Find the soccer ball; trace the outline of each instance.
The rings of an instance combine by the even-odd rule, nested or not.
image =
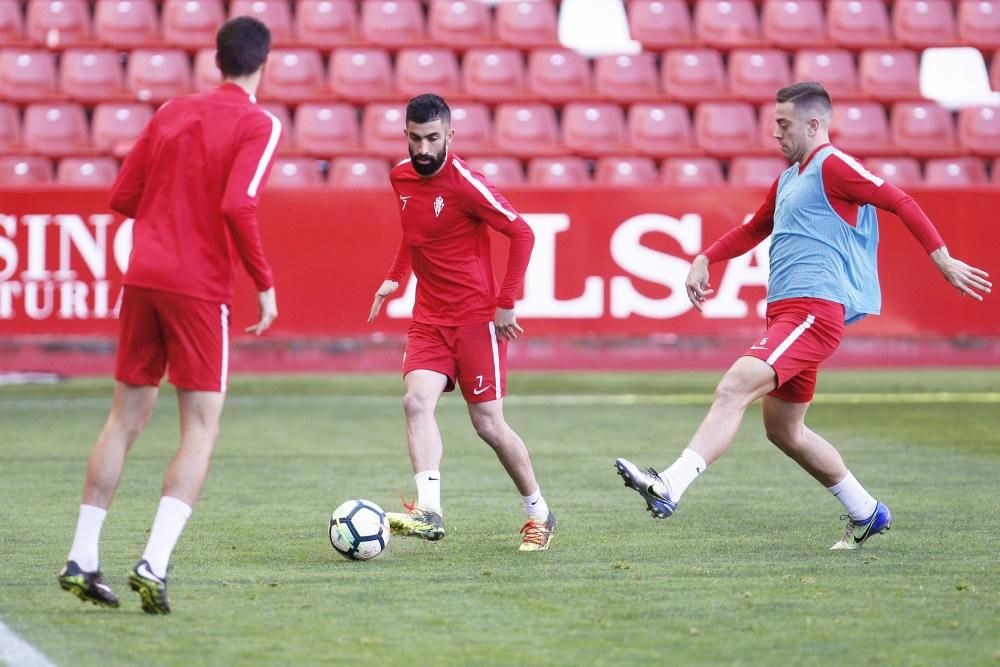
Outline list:
[[[366,560],[376,557],[386,548],[390,535],[390,529],[385,512],[376,504],[366,499],[353,499],[345,502],[334,510],[329,525],[329,539],[334,549],[346,558],[353,560]]]

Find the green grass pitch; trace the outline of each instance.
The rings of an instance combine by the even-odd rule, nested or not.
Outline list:
[[[172,559],[170,617],[146,617],[124,581],[142,551],[177,435],[176,403],[169,388],[130,457],[101,539],[102,568],[124,604],[118,611],[87,606],[60,590],[55,580],[72,540],[86,458],[106,415],[112,386],[107,380],[77,380],[54,386],[0,387],[0,621],[62,667],[136,665],[833,665],[1000,665],[1000,372],[988,371],[825,373],[808,423],[838,446],[852,470],[895,514],[893,529],[857,551],[828,551],[844,530],[839,503],[763,438],[758,405],[751,407],[733,448],[690,488],[673,518],[654,522],[637,494],[624,488],[611,465],[617,455],[660,469],[671,463],[701,420],[719,374],[513,374],[506,417],[528,444],[543,491],[559,519],[559,530],[548,553],[517,552],[522,516],[518,494],[489,449],[474,436],[461,397],[448,394],[437,411],[444,436],[443,489],[447,537],[437,544],[393,536],[385,554],[370,562],[349,562],[332,551],[326,536],[328,515],[341,501],[359,496],[398,510],[399,492],[414,493],[405,440],[398,376],[237,377],[233,381],[209,481]]]

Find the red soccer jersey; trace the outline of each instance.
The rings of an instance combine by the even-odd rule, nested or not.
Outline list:
[[[390,174],[390,181],[399,201],[403,238],[387,279],[400,282],[408,275],[411,267],[418,280],[413,318],[416,322],[445,326],[457,326],[492,321],[497,307],[511,309],[522,284],[534,239],[530,228],[505,199],[481,174],[474,172],[457,156],[449,155],[442,169],[430,178],[419,175],[408,160],[395,165]],[[507,274],[499,291],[492,267],[491,246],[488,226],[511,238]]]
[[[158,110],[124,161],[111,191],[111,208],[134,219],[133,246],[124,280],[126,285],[179,293],[207,300],[227,303],[232,300],[237,256],[241,259],[259,292],[272,287],[271,271],[262,250],[255,212],[280,137],[281,127],[279,120],[256,105],[254,99],[236,84],[227,83],[210,91],[169,100]]]

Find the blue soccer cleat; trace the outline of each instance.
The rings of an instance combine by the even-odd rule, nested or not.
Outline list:
[[[878,501],[875,510],[869,518],[862,521],[855,521],[849,517],[844,537],[837,543],[830,549],[855,549],[861,547],[870,537],[884,532],[890,529],[893,517],[888,507]]]
[[[671,498],[669,486],[652,467],[644,471],[626,459],[618,458],[615,463],[615,467],[627,486],[635,490],[642,496],[654,518],[666,518],[672,515],[676,509],[678,503]]]

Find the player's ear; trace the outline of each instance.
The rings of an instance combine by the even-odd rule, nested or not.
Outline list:
[[[449,128],[449,129],[446,134],[446,138],[447,142],[451,142],[454,136],[455,131],[454,128]]]

